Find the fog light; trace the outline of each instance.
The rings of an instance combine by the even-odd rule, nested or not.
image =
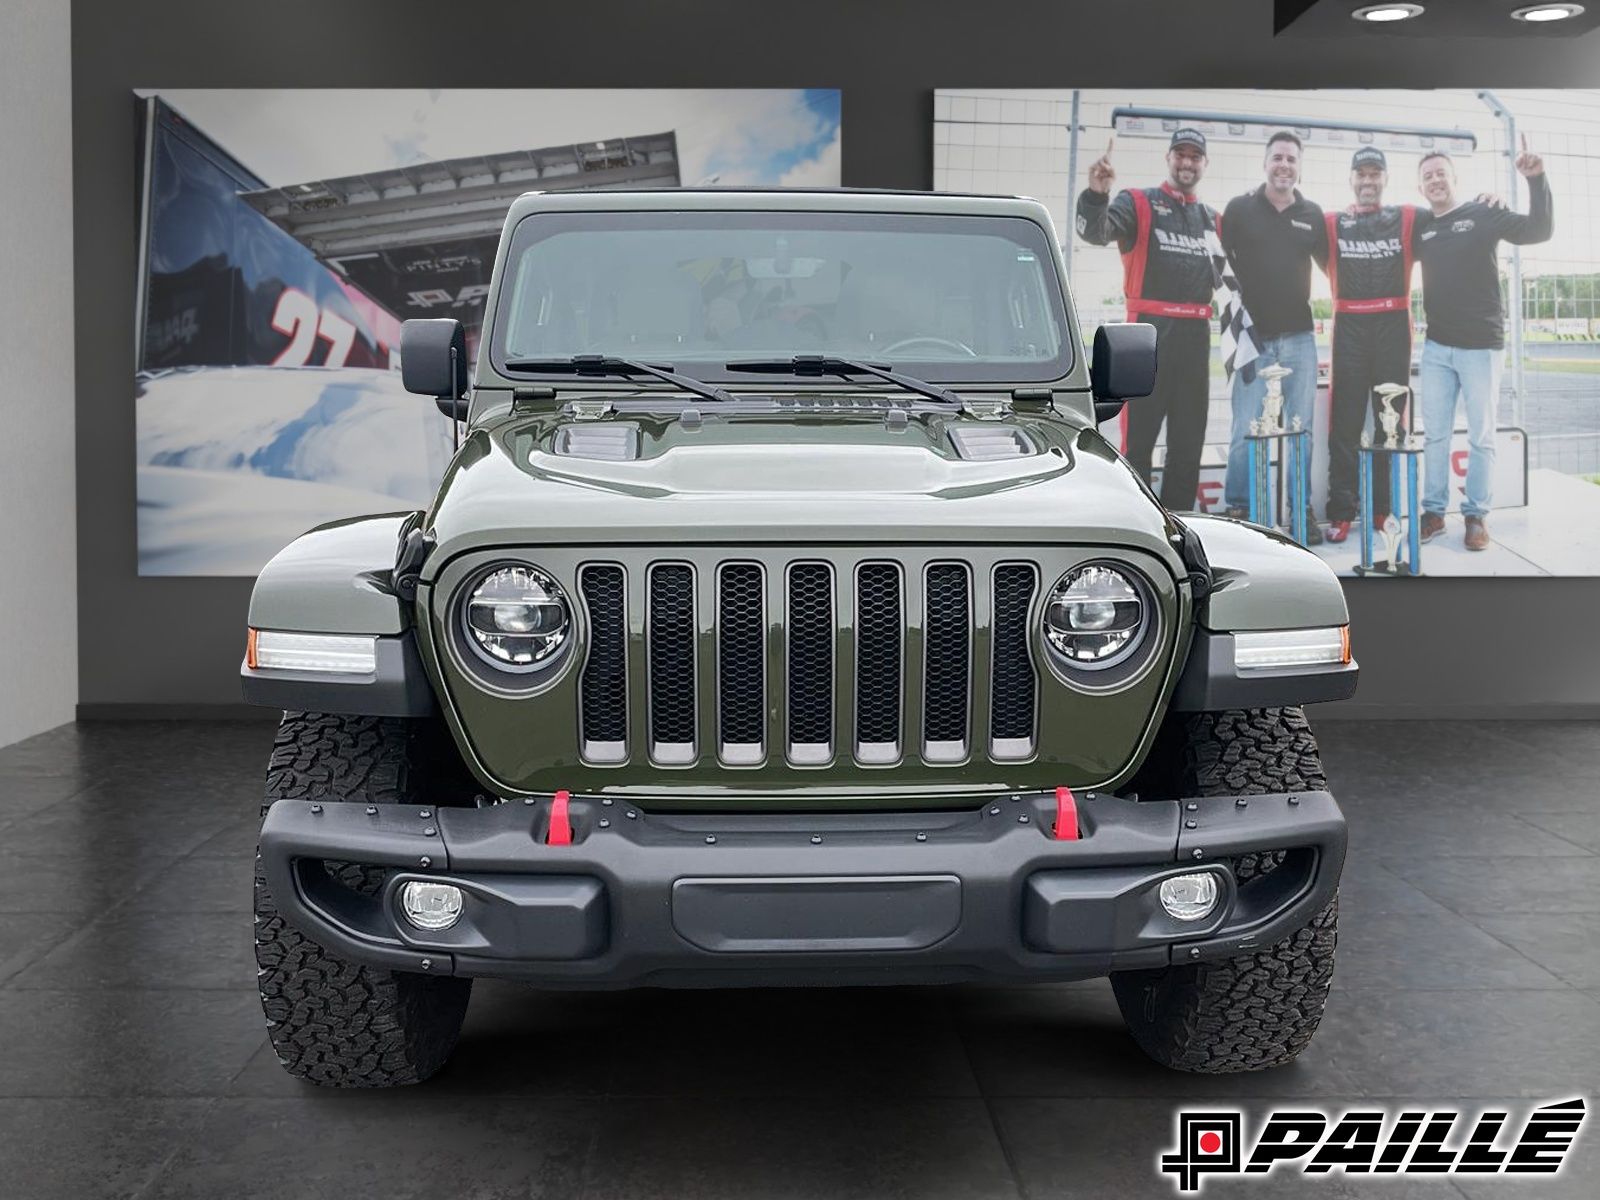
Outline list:
[[[1213,912],[1220,894],[1216,875],[1210,872],[1173,876],[1162,881],[1159,888],[1159,898],[1166,913],[1179,921],[1196,921]]]
[[[404,885],[401,895],[401,907],[408,921],[420,929],[434,931],[448,929],[456,923],[461,913],[463,901],[462,891],[454,885],[411,880]]]

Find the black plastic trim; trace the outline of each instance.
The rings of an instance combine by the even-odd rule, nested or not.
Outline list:
[[[281,800],[270,808],[259,839],[263,868],[286,920],[343,958],[401,969],[520,979],[551,987],[711,986],[1079,979],[1233,954],[1280,938],[1305,922],[1334,895],[1345,856],[1345,820],[1328,792],[1147,802],[1088,792],[1078,799],[1079,839],[1054,839],[1055,794],[1034,793],[966,812],[679,815],[571,798],[571,844],[548,844],[550,800],[442,810]],[[324,858],[397,869],[389,895],[408,877],[454,882],[474,897],[459,932],[430,935],[402,928],[392,902],[328,892]],[[1154,889],[1172,873],[1216,870],[1226,882],[1223,910],[1194,926],[1174,922],[1155,908]],[[1286,850],[1285,865],[1256,884],[1236,885],[1230,864],[1241,853]],[[559,928],[539,928],[539,905]]]
[[[1276,670],[1238,670],[1235,659],[1235,634],[1197,630],[1191,645],[1188,660],[1178,682],[1170,707],[1178,711],[1213,711],[1309,704],[1347,699],[1355,693],[1358,679],[1358,665],[1354,660],[1344,665]]]
[[[376,637],[376,672],[370,675],[337,675],[321,673],[254,669],[241,664],[241,689],[246,703],[276,709],[392,717],[427,717],[437,713],[437,704],[411,630],[400,635]]]

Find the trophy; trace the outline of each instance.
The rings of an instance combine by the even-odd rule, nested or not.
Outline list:
[[[1401,384],[1386,383],[1377,386],[1374,390],[1380,398],[1378,418],[1383,434],[1383,444],[1391,449],[1398,448],[1400,442],[1399,427],[1403,405],[1402,397],[1409,398],[1410,389]]]
[[[1283,427],[1281,415],[1284,399],[1282,388],[1282,380],[1293,373],[1292,369],[1277,364],[1260,369],[1259,375],[1265,381],[1266,389],[1263,399],[1261,417],[1264,427],[1263,432],[1270,433],[1281,431]]]
[[[1359,451],[1360,512],[1362,524],[1361,563],[1354,569],[1358,575],[1388,577],[1421,574],[1420,512],[1418,476],[1419,441],[1413,434],[1400,432],[1401,419],[1412,394],[1409,386],[1391,382],[1379,384],[1372,389],[1377,398],[1377,435],[1362,433]],[[1377,527],[1374,498],[1374,459],[1381,454],[1388,474],[1388,510],[1381,525]],[[1375,563],[1373,549],[1375,535],[1381,539],[1385,558]],[[1404,504],[1404,525],[1395,510]],[[1402,538],[1405,542],[1405,554],[1401,553]],[[1402,474],[1406,485],[1402,495]]]
[[[1295,372],[1290,368],[1275,363],[1257,372],[1265,383],[1261,414],[1249,422],[1246,440],[1249,465],[1249,518],[1253,523],[1277,526],[1285,499],[1291,505],[1288,526],[1292,537],[1302,544],[1306,543],[1310,446],[1310,431],[1303,428],[1303,418],[1294,417],[1288,430],[1283,425],[1283,380]],[[1278,488],[1275,495],[1272,445],[1278,443],[1279,452],[1276,463]]]

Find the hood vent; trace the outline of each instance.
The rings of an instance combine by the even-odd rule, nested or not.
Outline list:
[[[637,425],[629,423],[607,423],[603,424],[566,424],[557,430],[553,443],[553,452],[559,455],[616,462],[637,460],[640,452],[640,431]]]
[[[970,461],[991,461],[1035,456],[1038,452],[1037,446],[1016,426],[985,424],[981,426],[961,426],[950,429],[949,436],[952,444],[962,459]]]

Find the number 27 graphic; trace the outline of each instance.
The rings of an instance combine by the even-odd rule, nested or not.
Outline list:
[[[272,362],[272,366],[299,367],[307,365],[316,342],[319,338],[329,343],[324,365],[330,367],[344,366],[352,348],[357,328],[350,322],[326,309],[320,309],[313,298],[304,292],[294,288],[287,288],[280,294],[271,319],[271,327],[292,339]]]

